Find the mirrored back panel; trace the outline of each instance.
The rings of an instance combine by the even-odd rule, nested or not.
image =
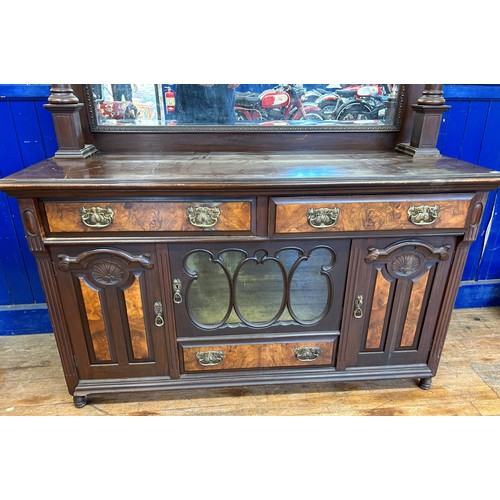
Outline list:
[[[221,132],[225,131],[253,132],[398,131],[400,126],[405,86],[398,84],[89,84],[84,86],[92,132]]]

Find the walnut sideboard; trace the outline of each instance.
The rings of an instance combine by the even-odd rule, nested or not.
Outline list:
[[[500,186],[500,173],[445,157],[416,159],[398,153],[346,154],[215,153],[211,154],[117,155],[97,154],[86,159],[52,159],[37,164],[0,181],[0,188],[18,199],[29,247],[36,258],[69,391],[77,407],[85,406],[88,395],[132,391],[346,380],[417,378],[422,389],[428,389],[437,368],[469,246],[476,237],[488,191]]]

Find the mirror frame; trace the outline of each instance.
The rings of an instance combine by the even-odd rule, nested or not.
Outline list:
[[[405,98],[408,90],[406,84],[400,84],[394,114],[394,121],[392,125],[334,125],[312,126],[283,126],[261,127],[249,125],[228,125],[172,126],[165,125],[149,126],[122,126],[102,125],[98,124],[92,90],[92,84],[83,84],[84,99],[88,113],[91,133],[158,133],[162,134],[197,133],[278,133],[324,133],[369,132],[373,133],[384,132],[400,132]]]

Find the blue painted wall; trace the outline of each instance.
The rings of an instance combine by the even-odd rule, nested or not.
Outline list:
[[[49,318],[34,259],[27,247],[16,201],[0,192],[0,335],[50,332],[51,328]],[[500,170],[500,85],[446,85],[444,89],[446,98],[452,109],[444,114],[438,145],[444,155],[455,157],[493,169]],[[49,85],[0,85],[0,176],[5,176],[51,156],[55,153],[57,146],[51,114],[43,108],[49,94]],[[499,197],[497,191],[489,197],[478,239],[472,246],[455,307],[475,307],[500,305],[500,259],[495,257],[500,247],[500,232]]]
[[[34,258],[28,249],[16,200],[0,193],[0,335],[50,332],[52,330]],[[0,85],[0,177],[8,175],[54,155],[57,145],[51,114],[43,108],[49,94],[50,85]]]
[[[438,145],[443,155],[459,158],[494,170],[500,170],[500,85],[445,85],[443,90],[447,103],[453,106],[443,116]],[[499,213],[500,201],[499,190],[490,194],[477,241],[472,245],[460,287],[455,307],[469,307],[500,306],[500,217]]]

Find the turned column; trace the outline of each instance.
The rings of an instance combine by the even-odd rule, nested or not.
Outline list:
[[[436,147],[443,112],[447,111],[450,107],[444,103],[442,84],[426,84],[423,91],[422,95],[412,107],[415,112],[413,127],[410,143],[401,143],[396,146],[396,150],[410,155],[419,157],[426,156],[440,156],[440,152]]]
[[[84,106],[74,94],[70,84],[52,84],[51,93],[48,99],[48,103],[43,106],[52,113],[55,130],[59,149],[55,152],[55,157],[62,158],[72,158],[76,157],[85,158],[98,151],[95,146],[84,144],[84,141],[80,119],[80,112]]]

